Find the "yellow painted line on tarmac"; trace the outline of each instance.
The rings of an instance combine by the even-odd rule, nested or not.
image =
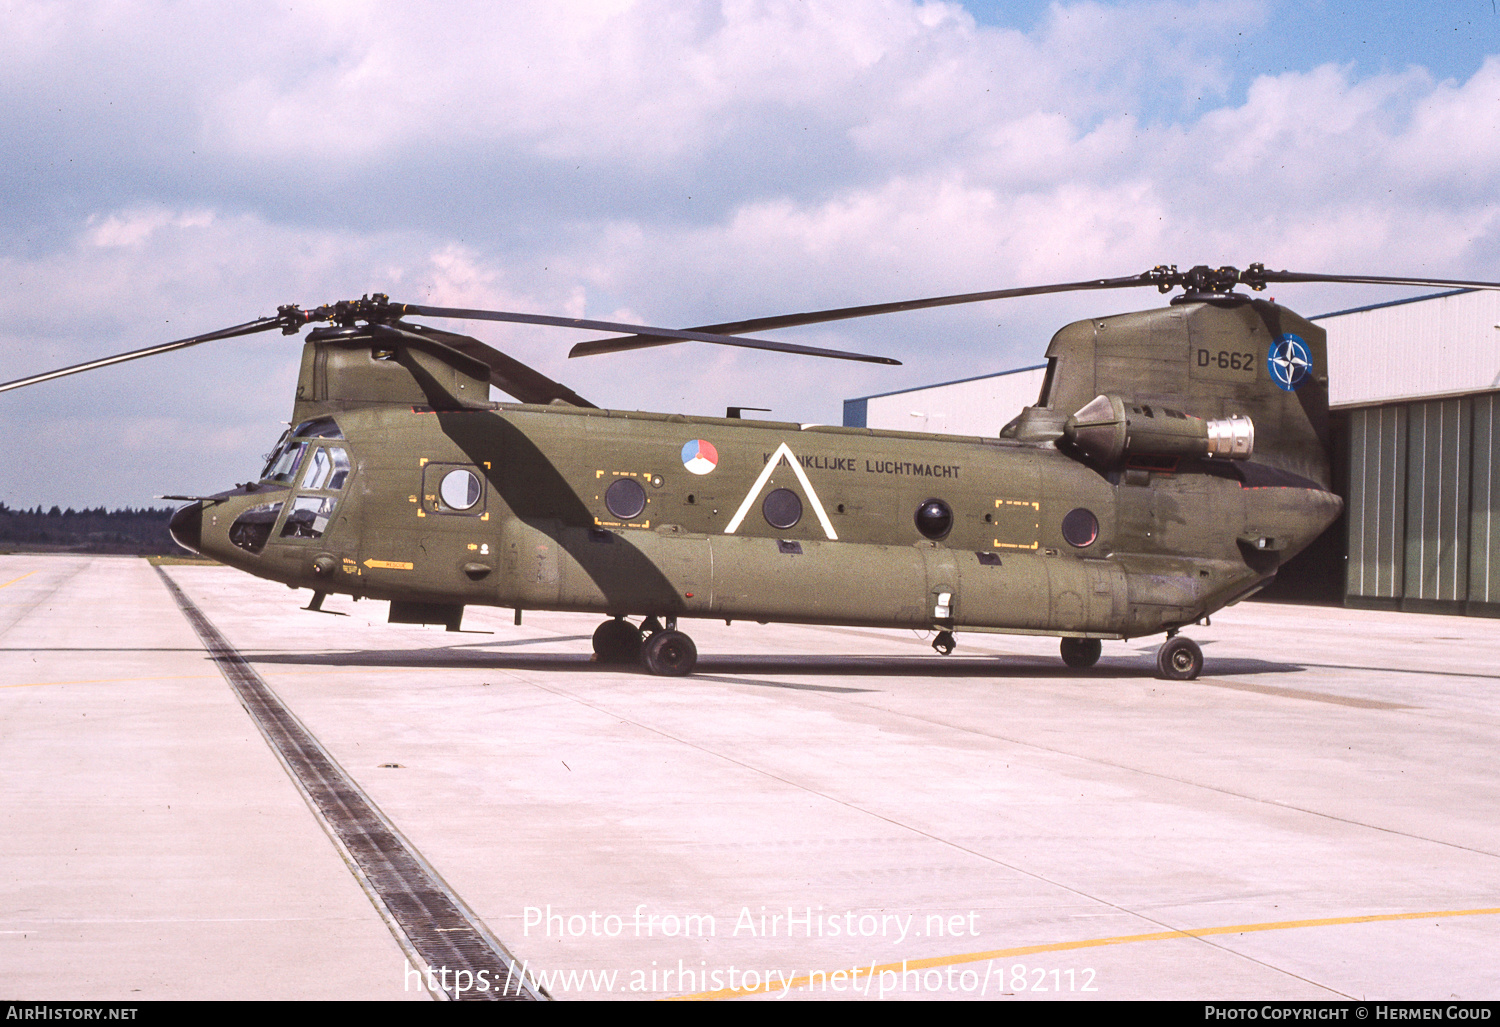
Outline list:
[[[7,587],[27,578],[38,572],[39,571],[33,571],[22,575],[5,583],[0,585],[0,589]]]
[[[899,973],[995,959],[1134,943],[1304,928],[1408,920],[1419,920],[1467,916],[1500,915],[1500,907],[1326,918],[1272,922],[1137,934],[978,952],[884,964],[835,969],[822,974],[825,980],[833,973],[842,972],[857,983],[860,976],[867,978],[886,972]],[[724,989],[672,997],[669,1001],[695,1001],[731,998],[807,986],[812,979],[810,975],[753,988]],[[851,983],[850,992],[862,990]]]

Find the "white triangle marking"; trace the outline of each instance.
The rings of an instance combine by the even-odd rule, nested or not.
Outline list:
[[[783,442],[768,461],[725,530],[726,535],[735,533],[745,517],[755,499],[766,484],[784,454],[811,503],[814,511],[828,539],[837,541],[837,536],[824,508],[811,483],[789,445]]]

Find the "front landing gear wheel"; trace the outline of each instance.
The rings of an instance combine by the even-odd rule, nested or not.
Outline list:
[[[932,641],[932,646],[936,652],[944,656],[951,654],[956,647],[956,641],[951,631],[945,630],[941,630]]]
[[[1168,638],[1159,649],[1157,656],[1158,669],[1163,678],[1175,680],[1192,680],[1197,678],[1203,668],[1203,655],[1199,646],[1190,639],[1179,635]]]
[[[1097,639],[1063,637],[1060,641],[1061,658],[1068,667],[1076,669],[1086,669],[1095,665],[1099,659],[1102,651],[1102,642]]]
[[[642,644],[641,631],[623,619],[617,618],[602,623],[593,634],[592,643],[598,662],[614,664],[634,662],[639,656]]]
[[[696,665],[697,654],[696,647],[688,635],[676,630],[664,630],[651,635],[641,647],[641,659],[647,669],[653,674],[667,676],[682,676],[690,674]]]

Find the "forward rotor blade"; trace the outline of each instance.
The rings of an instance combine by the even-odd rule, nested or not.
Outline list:
[[[770,330],[912,310],[1063,292],[1122,288],[1157,284],[1141,276],[1125,277],[996,290],[766,317],[697,327],[691,331],[726,334]],[[570,358],[671,344],[673,339],[638,334],[584,342],[575,345],[569,352]]]
[[[578,407],[593,408],[597,407],[566,386],[551,379],[520,361],[473,338],[413,324],[399,323],[388,330],[399,330],[400,334],[451,350],[486,367],[490,383],[522,403],[544,405],[559,401]]]
[[[891,358],[831,349],[734,336],[698,330],[677,330],[621,323],[496,311],[433,307],[393,303],[390,308],[403,315],[486,320],[615,332],[626,332],[661,340],[660,344],[682,341],[700,341],[737,347],[894,365],[901,363]]]
[[[244,324],[205,334],[95,360],[0,384],[0,392],[7,391],[78,373],[193,346],[201,343],[251,334],[279,326],[283,323],[280,317],[258,319]]]

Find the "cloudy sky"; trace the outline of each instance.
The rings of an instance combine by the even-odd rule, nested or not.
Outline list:
[[[1159,263],[1253,263],[1305,271],[1500,279],[1500,16],[1492,0],[1420,5],[1369,0],[913,3],[908,0],[599,0],[591,3],[193,3],[0,2],[0,210],[0,381],[242,322],[293,302],[308,306],[382,290],[405,302],[486,307],[676,326],[902,298],[1136,273]],[[156,493],[213,491],[253,476],[289,414],[300,346],[272,332],[0,395],[0,500],[14,506],[146,505]],[[779,338],[894,355],[900,369],[724,350],[699,344],[568,361],[577,332],[448,322],[531,363],[602,406],[722,414],[727,403],[772,408],[779,419],[838,423],[843,399],[1035,363],[1055,328],[1079,317],[1154,306],[1154,292],[1024,300],[783,331]],[[1290,286],[1276,299],[1309,315],[1397,296],[1389,291]]]

